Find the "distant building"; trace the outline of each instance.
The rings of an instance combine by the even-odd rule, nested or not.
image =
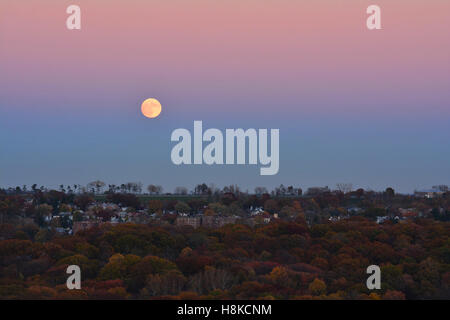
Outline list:
[[[87,230],[93,227],[98,226],[102,223],[101,222],[93,221],[76,221],[78,222],[73,222],[73,228],[72,226],[73,234],[75,234],[80,231]]]
[[[448,192],[448,186],[444,185],[440,185],[438,186],[434,186],[430,189],[422,190],[418,190],[414,192],[414,194],[416,197],[425,198],[432,198],[441,197],[444,193]]]
[[[328,220],[332,222],[337,222],[345,219],[349,219],[350,217],[347,215],[343,216],[331,216]]]
[[[416,208],[399,208],[398,210],[400,214],[400,216],[404,219],[414,218],[418,217],[418,213]]]
[[[223,226],[229,224],[235,224],[238,218],[234,216],[229,217],[211,216],[203,216],[197,215],[199,216],[178,216],[175,222],[176,226],[192,226],[193,228],[197,228],[201,226],[209,228],[219,228]]]
[[[133,213],[129,213],[127,217],[128,220],[126,221],[138,224],[144,224],[149,223],[151,219],[149,215],[144,212],[131,212]]]
[[[252,205],[250,208],[250,214],[253,216],[258,215],[264,212],[264,211],[263,207],[255,207],[254,209]]]
[[[189,217],[181,216],[183,217],[177,217],[175,224],[178,226],[193,226],[191,227],[196,228],[200,227],[201,223],[201,216]]]
[[[364,210],[362,208],[356,207],[349,207],[348,209],[347,207],[347,211],[350,215],[351,214],[355,215],[360,213]]]
[[[330,188],[329,190],[328,186],[324,186],[326,187],[312,187],[307,189],[307,195],[312,196],[313,196],[321,194],[330,192]]]
[[[80,231],[87,230],[94,227],[99,227],[108,225],[111,226],[115,226],[119,224],[121,222],[115,221],[108,221],[106,222],[91,220],[89,221],[79,221],[73,222],[72,230],[73,234],[75,234]]]
[[[449,189],[447,185],[436,185],[438,186],[433,186],[432,189],[438,190],[442,192],[444,192],[444,193],[449,191]]]
[[[380,224],[390,219],[389,218],[388,216],[377,216],[376,220],[377,224]]]
[[[62,234],[72,234],[72,230],[70,228],[56,227],[55,230],[57,233]]]

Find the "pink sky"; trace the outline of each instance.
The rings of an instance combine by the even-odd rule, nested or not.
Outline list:
[[[397,96],[396,111],[403,112],[405,107],[417,112],[424,107],[416,102],[429,102],[428,112],[448,112],[448,106],[437,102],[450,98],[446,90],[450,84],[450,21],[448,17],[450,2],[445,0],[417,1],[413,0],[375,1],[382,9],[382,31],[370,31],[365,28],[366,7],[374,1],[338,1],[334,0],[302,1],[263,1],[259,0],[211,1],[198,0],[184,1],[108,1],[104,0],[86,1],[34,0],[25,2],[10,0],[3,0],[0,6],[0,66],[4,74],[0,82],[7,90],[2,93],[11,99],[22,95],[25,89],[29,98],[44,99],[51,93],[63,97],[77,91],[81,103],[93,95],[105,95],[120,88],[123,92],[137,95],[151,87],[160,92],[170,91],[172,95],[200,100],[206,97],[227,97],[238,100],[245,96],[256,96],[282,102],[280,112],[292,113],[293,101],[300,95],[305,98],[310,109],[324,93],[324,87],[331,104],[316,106],[320,112],[353,111],[361,106],[352,106],[351,101],[342,101],[338,109],[331,101],[355,95],[361,100],[375,96]],[[70,4],[80,4],[82,11],[82,31],[68,31],[65,27],[65,8]],[[258,107],[254,104],[248,106],[248,111]],[[378,106],[392,111],[392,106]],[[196,108],[206,107],[200,103]],[[38,108],[53,108],[49,105]]]
[[[0,8],[0,155],[0,185],[84,183],[97,179],[118,184],[130,181],[162,184],[169,190],[178,185],[208,182],[224,185],[236,183],[245,187],[285,185],[333,185],[338,182],[353,182],[355,186],[383,189],[390,186],[403,191],[449,183],[450,61],[450,0],[171,0],[26,0],[1,0]],[[205,127],[230,128],[280,128],[280,174],[270,178],[261,178],[252,168],[175,168],[170,161],[170,133],[175,128],[191,128],[194,120],[204,120]],[[148,97],[158,98],[163,105],[161,115],[155,122],[140,115],[140,103]],[[76,3],[82,8],[82,31],[66,30],[66,7]],[[366,27],[366,7],[377,3],[382,9],[382,30],[369,31]]]

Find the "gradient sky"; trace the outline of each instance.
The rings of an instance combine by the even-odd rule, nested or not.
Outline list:
[[[392,185],[397,191],[408,192],[438,184],[450,184],[450,4],[449,0],[229,0],[225,1],[197,0],[30,0],[26,1],[2,0],[0,4],[0,187],[36,184],[53,187],[63,184],[84,184],[97,179],[116,184],[132,181],[160,184],[169,192],[178,185],[191,187],[200,182],[213,183],[217,186],[237,184],[251,191],[256,186],[272,187],[281,184],[305,187],[327,185],[333,188],[337,182],[351,182],[354,186],[380,190]],[[177,128],[193,129],[193,120],[203,120],[203,128],[280,128],[280,172],[274,176],[259,176],[259,166],[174,166],[170,159],[170,133]],[[140,115],[140,103],[148,97],[156,97],[163,105],[162,115],[153,121]],[[66,30],[66,7],[75,3],[82,8],[82,31]],[[366,28],[366,7],[377,3],[382,9],[382,30],[370,31]]]

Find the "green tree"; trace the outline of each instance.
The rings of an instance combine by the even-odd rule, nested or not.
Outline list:
[[[189,213],[191,210],[191,208],[186,202],[180,201],[179,200],[175,206],[175,210],[179,213]]]

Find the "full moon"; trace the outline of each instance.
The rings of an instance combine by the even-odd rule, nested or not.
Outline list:
[[[149,98],[142,103],[141,107],[141,111],[144,116],[148,118],[155,118],[159,116],[161,112],[162,108],[162,107],[159,101],[153,98]]]

